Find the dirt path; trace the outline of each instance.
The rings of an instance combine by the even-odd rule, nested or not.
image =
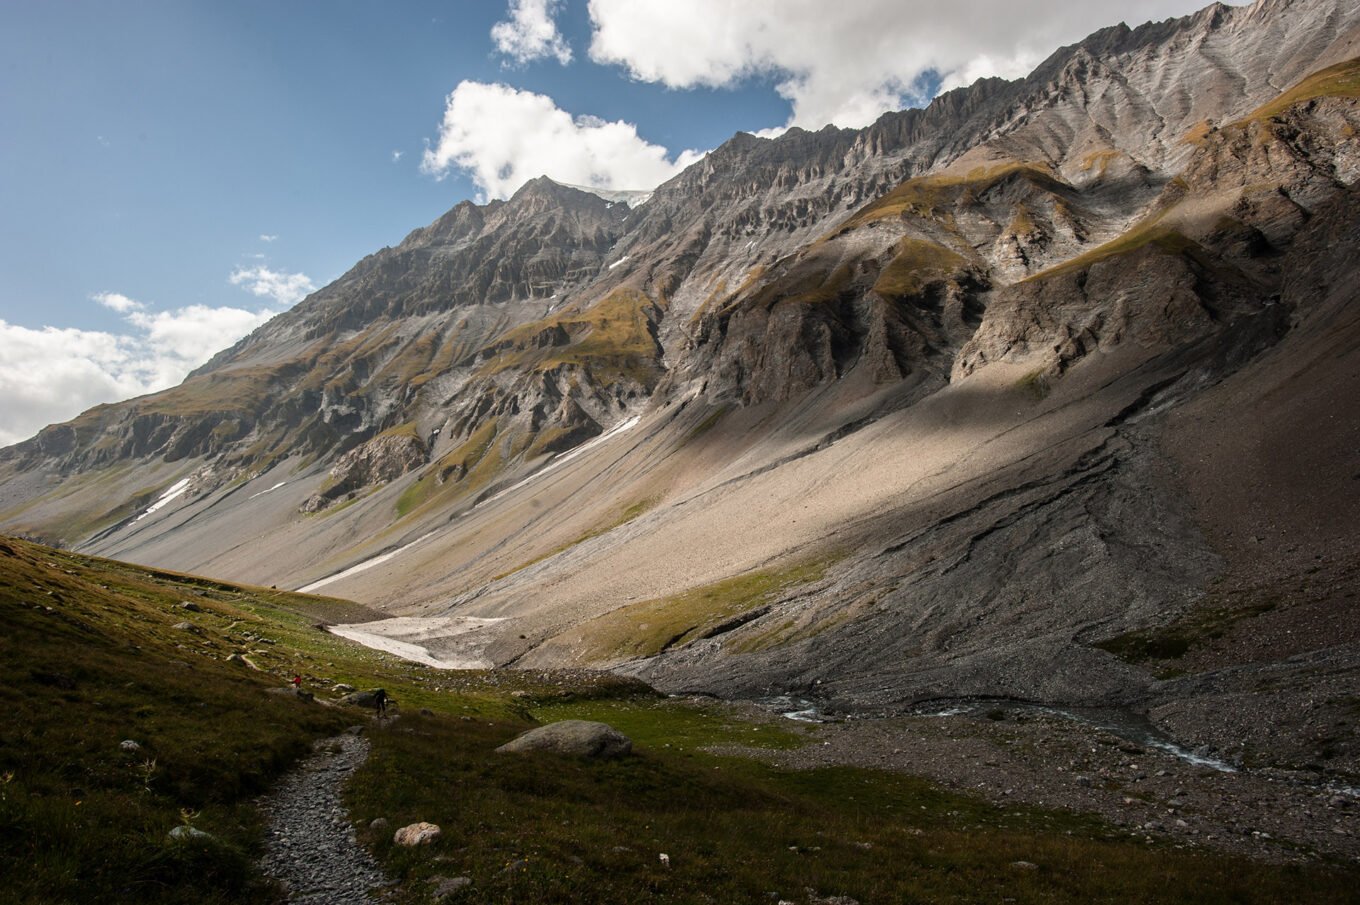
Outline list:
[[[315,743],[315,753],[290,774],[262,806],[269,820],[265,857],[260,861],[264,872],[285,884],[290,902],[335,905],[364,905],[378,901],[369,891],[388,882],[373,858],[358,843],[341,798],[342,786],[352,772],[363,763],[371,746],[360,734],[348,733]]]

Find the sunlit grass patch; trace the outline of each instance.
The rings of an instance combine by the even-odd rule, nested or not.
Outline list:
[[[821,579],[829,562],[822,560],[782,568],[750,572],[667,597],[629,604],[590,620],[573,632],[581,663],[609,663],[650,656],[714,634],[773,600],[788,589]]]

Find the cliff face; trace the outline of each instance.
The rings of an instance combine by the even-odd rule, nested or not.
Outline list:
[[[1056,53],[1025,80],[985,80],[859,130],[791,131],[772,142],[741,133],[644,199],[607,197],[538,178],[505,202],[463,205],[357,266],[166,392],[94,410],[0,453],[0,517],[7,528],[105,553],[268,584],[305,584],[409,613],[475,621],[421,637],[475,663],[616,666],[670,687],[746,694],[813,689],[854,706],[887,706],[958,694],[1095,702],[1151,700],[1155,668],[1132,640],[1204,625],[1196,605],[1238,614],[1212,590],[1251,584],[1218,518],[1231,495],[1200,468],[1219,449],[1227,467],[1263,468],[1224,434],[1287,395],[1323,404],[1290,376],[1313,368],[1331,398],[1358,398],[1334,340],[1351,328],[1360,168],[1360,10],[1341,0],[1265,0],[1132,29],[1117,25]],[[1315,547],[1283,547],[1254,587],[1287,598],[1307,555],[1324,575],[1356,548],[1355,525],[1323,514]],[[1345,405],[1290,429],[1310,447],[1341,457]],[[1283,524],[1300,487],[1263,483],[1252,518]],[[1233,401],[1223,424],[1202,413],[1217,398]],[[151,516],[138,517],[186,476],[191,481]],[[1332,603],[1313,601],[1318,626],[1338,617]],[[1348,676],[1353,649],[1323,657]],[[1331,487],[1329,499],[1348,500],[1356,483]],[[1262,449],[1281,439],[1261,426]]]

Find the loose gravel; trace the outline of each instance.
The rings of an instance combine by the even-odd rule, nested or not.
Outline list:
[[[1133,743],[1110,732],[1051,714],[997,711],[992,714],[857,719],[819,724],[777,723],[807,736],[808,743],[798,748],[773,750],[730,745],[709,748],[715,753],[758,758],[784,768],[801,769],[846,765],[897,771],[929,778],[948,788],[983,797],[1002,806],[1021,804],[1098,815],[1118,834],[1161,841],[1179,848],[1213,848],[1272,862],[1301,862],[1315,860],[1360,861],[1360,794],[1341,779],[1270,769],[1224,772],[1190,763],[1166,751]],[[755,707],[738,707],[740,713],[759,719]]]
[[[390,883],[371,856],[358,843],[341,798],[342,788],[349,775],[365,761],[371,748],[367,740],[355,732],[316,742],[314,754],[300,765],[262,805],[269,821],[265,855],[260,862],[262,870],[285,885],[289,902],[334,905],[366,905],[379,900],[369,891]]]

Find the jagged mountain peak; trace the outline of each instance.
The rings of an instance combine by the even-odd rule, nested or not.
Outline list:
[[[1117,25],[1058,51],[1024,80],[986,79],[860,129],[790,130],[775,140],[739,133],[638,204],[542,177],[490,205],[463,202],[395,247],[377,252],[169,392],[97,409],[0,454],[0,517],[7,526],[102,553],[263,583],[322,588],[425,620],[418,643],[502,665],[619,667],[667,687],[752,695],[809,688],[855,707],[892,706],[957,694],[1081,702],[1162,701],[1170,691],[1115,642],[1194,614],[1218,574],[1246,587],[1322,563],[1292,559],[1300,536],[1340,563],[1358,540],[1311,496],[1293,508],[1262,478],[1250,500],[1218,473],[1262,475],[1257,449],[1321,475],[1331,500],[1350,501],[1360,487],[1307,458],[1346,447],[1325,407],[1357,397],[1346,307],[1354,296],[1360,94],[1354,63],[1310,73],[1359,55],[1360,11],[1344,0],[1275,0],[1132,28]],[[1251,545],[1215,541],[1216,512],[1251,525]]]

